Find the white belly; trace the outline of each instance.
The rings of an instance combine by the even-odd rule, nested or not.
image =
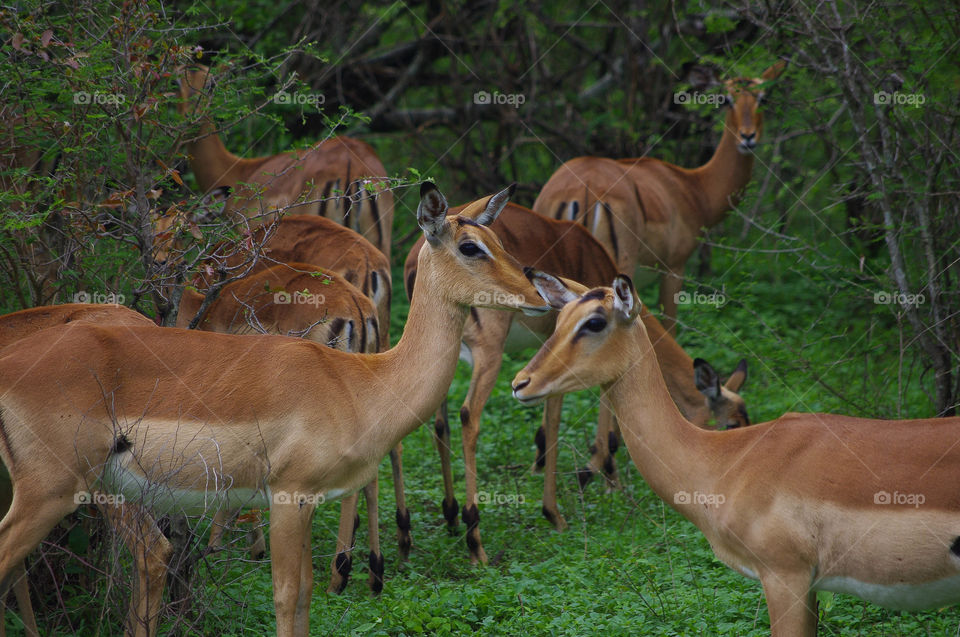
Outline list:
[[[849,577],[826,577],[815,582],[813,589],[849,594],[878,605],[895,610],[917,610],[940,607],[960,603],[960,574],[939,580],[921,584],[898,584],[886,585],[863,582]]]

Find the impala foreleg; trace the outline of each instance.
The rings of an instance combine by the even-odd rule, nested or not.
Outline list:
[[[620,488],[615,456],[620,444],[620,439],[615,416],[605,397],[601,397],[601,402],[598,414],[598,425],[594,443],[591,447],[592,456],[587,466],[578,472],[578,477],[581,487],[585,486],[594,473],[602,473],[605,478],[608,492]]]
[[[441,469],[444,486],[444,498],[442,504],[443,513],[447,523],[449,533],[454,534],[458,525],[459,506],[454,494],[451,458],[450,433],[447,403],[445,399],[441,404],[436,416],[434,431],[434,437],[441,463]]]
[[[811,574],[802,570],[794,573],[784,571],[767,574],[761,578],[766,599],[770,619],[771,637],[816,637],[818,617],[816,594],[811,588]]]
[[[374,594],[378,594],[383,590],[384,560],[379,541],[378,504],[378,478],[374,477],[372,481],[364,487],[364,494],[367,506],[368,516],[368,541],[370,550],[369,557],[370,574],[369,579],[369,587]]]
[[[103,515],[111,524],[133,556],[137,577],[127,618],[126,633],[138,637],[151,637],[156,635],[156,625],[161,608],[169,561],[173,552],[173,547],[160,530],[152,517],[144,508],[131,504],[116,505],[103,505],[99,507]]]
[[[356,531],[359,524],[358,507],[358,493],[353,493],[341,498],[341,510],[338,531],[336,554],[331,565],[331,577],[327,589],[328,593],[341,593],[347,585],[352,567],[352,553],[355,543]]]
[[[408,558],[412,546],[411,523],[410,513],[406,503],[402,464],[402,443],[398,443],[396,447],[390,452],[390,457],[395,494],[396,508],[396,519],[398,530],[399,557],[402,561]]]
[[[660,279],[659,301],[663,311],[661,323],[670,336],[676,336],[677,299],[677,295],[682,289],[685,273],[684,262],[678,267],[674,267],[663,273]]]
[[[277,637],[307,637],[309,630],[309,608],[313,581],[310,541],[311,522],[315,508],[313,504],[293,502],[288,504],[273,504],[270,511],[270,545],[272,574],[277,631]]]
[[[11,584],[16,598],[21,619],[24,625],[24,632],[27,637],[39,637],[35,617],[30,598],[28,581],[24,564],[20,563],[11,574]],[[0,637],[5,637],[5,599],[8,593],[4,592],[0,594]]]
[[[567,528],[567,523],[559,511],[556,498],[557,486],[558,437],[563,397],[563,395],[548,397],[544,407],[542,430],[544,431],[545,454],[544,489],[542,507],[542,513],[554,526],[556,530],[562,532]]]

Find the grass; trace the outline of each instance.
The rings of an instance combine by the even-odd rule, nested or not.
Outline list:
[[[531,472],[540,408],[524,408],[510,397],[509,382],[533,352],[510,355],[484,413],[477,455],[480,490],[509,497],[513,504],[481,506],[481,531],[490,566],[470,566],[461,523],[458,534],[449,535],[440,509],[442,485],[430,427],[421,427],[404,441],[404,464],[415,546],[408,562],[398,564],[393,521],[394,500],[388,462],[381,466],[381,534],[388,578],[382,595],[373,598],[366,587],[366,534],[361,523],[353,576],[343,596],[325,594],[340,507],[321,506],[313,526],[315,586],[311,614],[311,635],[574,635],[597,634],[685,635],[769,635],[767,612],[759,583],[740,576],[715,559],[703,535],[652,493],[622,449],[617,455],[624,489],[607,494],[596,480],[581,492],[573,472],[584,464],[596,421],[597,391],[567,396],[560,436],[559,505],[571,528],[556,534],[540,513],[543,476]],[[820,284],[785,269],[775,276],[759,274],[727,282],[728,303],[722,307],[684,306],[679,340],[692,355],[702,355],[728,374],[741,356],[748,357],[751,375],[743,392],[754,423],[791,411],[825,410],[876,416],[899,409],[914,416],[930,415],[923,379],[908,364],[902,391],[890,379],[902,365],[895,347],[898,326],[864,301],[863,307],[825,301]],[[240,550],[200,568],[200,580],[208,582],[196,605],[203,610],[199,626],[187,633],[225,637],[271,634],[274,624],[269,564],[240,561]],[[821,594],[821,635],[946,635],[960,632],[960,610],[953,608],[911,614],[888,611],[847,596]],[[457,498],[463,504],[463,469],[457,413],[469,381],[469,369],[461,363],[449,396]],[[48,634],[118,635],[124,599],[116,594],[117,605],[98,627],[72,621],[72,631],[54,630]],[[98,594],[75,590],[64,594],[69,614],[80,615],[85,605],[105,606]],[[396,293],[392,338],[398,339],[407,310],[402,293]],[[714,256],[716,271],[726,271],[731,257],[721,252]],[[16,619],[7,613],[8,634],[19,635]],[[646,300],[654,300],[654,286],[641,291]],[[764,272],[753,264],[747,272]]]

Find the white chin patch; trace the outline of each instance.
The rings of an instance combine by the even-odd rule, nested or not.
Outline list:
[[[525,315],[533,317],[541,316],[547,313],[552,308],[546,307],[539,308],[529,307],[522,307],[521,310]]]

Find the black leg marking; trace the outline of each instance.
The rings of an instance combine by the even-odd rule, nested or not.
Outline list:
[[[463,519],[467,527],[466,542],[471,554],[478,554],[480,545],[478,528],[479,520],[479,512],[476,504],[469,506],[464,506],[462,512]]]
[[[411,520],[409,510],[405,511],[398,509],[396,511],[396,520],[398,528],[398,541],[400,554],[402,558],[406,558],[409,554],[412,546],[411,529]]]
[[[608,432],[608,449],[611,456],[615,454],[619,447],[620,442],[618,437],[615,432],[611,431],[612,432]]]
[[[458,527],[457,515],[458,516],[459,505],[455,497],[449,502],[445,500],[442,504],[443,512],[445,518],[451,534]]]
[[[536,466],[542,469],[545,465],[545,461],[546,445],[544,429],[542,425],[537,431],[535,435],[535,443],[537,447]]]
[[[541,510],[543,515],[552,525],[556,526],[556,517],[554,512],[550,511],[547,507],[543,506]]]
[[[463,427],[467,426],[470,419],[470,413],[468,408],[465,405],[461,407],[460,413],[461,425]]]
[[[370,579],[370,589],[374,594],[378,594],[382,591],[384,582],[384,559],[382,553],[378,554],[371,551],[369,555]]]
[[[577,471],[577,477],[579,485],[582,490],[593,478],[593,471],[587,466],[586,466]]]
[[[337,553],[335,560],[335,570],[341,579],[335,591],[338,594],[343,592],[347,585],[352,567],[352,557],[344,553]]]
[[[615,472],[615,466],[614,459],[612,455],[607,455],[604,461],[603,465],[603,469],[605,473],[608,477],[612,477]]]

